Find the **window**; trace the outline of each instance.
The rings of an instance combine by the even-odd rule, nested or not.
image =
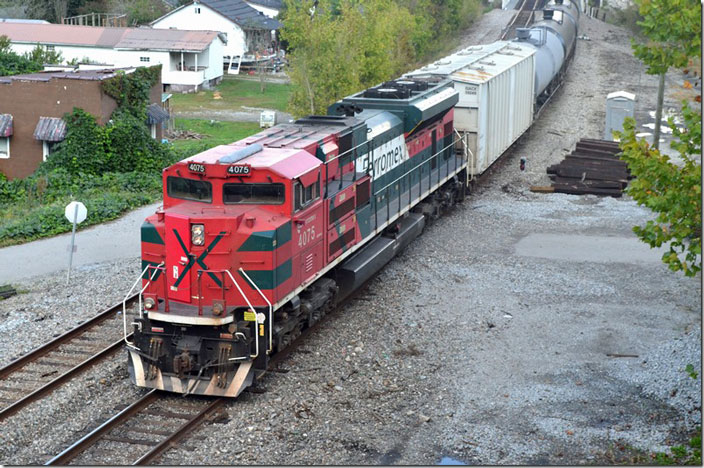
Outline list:
[[[297,180],[294,185],[294,191],[295,197],[294,206],[294,210],[298,211],[308,206],[309,205],[320,196],[319,183],[318,181],[306,187]]]
[[[246,184],[228,183],[223,185],[223,200],[225,204],[255,204],[274,205],[284,203],[285,197],[285,185],[280,183],[268,184]]]
[[[140,62],[150,62],[150,57],[147,57],[144,56],[140,57]]]
[[[0,159],[6,159],[10,157],[10,138],[8,137],[0,137]]]
[[[212,184],[209,182],[198,180],[169,176],[167,179],[167,192],[169,196],[176,198],[210,203],[212,200]]]
[[[49,155],[53,152],[55,147],[59,142],[45,141],[43,141],[43,161],[46,161]]]
[[[200,14],[201,12],[201,8],[199,7],[195,7],[195,12],[196,14]]]

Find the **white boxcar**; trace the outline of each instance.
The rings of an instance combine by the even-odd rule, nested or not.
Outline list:
[[[512,144],[530,127],[533,117],[534,98],[533,94],[535,59],[535,49],[513,42],[500,41],[491,44],[469,47],[429,65],[404,75],[410,78],[437,77],[451,79],[460,97],[455,109],[455,128],[460,132],[470,152],[470,171],[472,175],[482,174]]]

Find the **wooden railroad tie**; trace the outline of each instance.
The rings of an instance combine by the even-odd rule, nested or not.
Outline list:
[[[549,166],[546,170],[552,181],[551,186],[531,186],[531,192],[548,193],[552,192],[574,194],[592,194],[606,196],[620,197],[632,177],[626,163],[618,158],[620,150],[617,142],[583,138],[576,144],[575,149],[558,164]]]

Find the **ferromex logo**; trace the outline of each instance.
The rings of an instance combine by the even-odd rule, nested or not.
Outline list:
[[[403,136],[403,134],[393,139],[374,149],[370,158],[367,154],[358,158],[356,162],[356,170],[359,172],[369,172],[374,180],[379,178],[409,159],[408,153]]]

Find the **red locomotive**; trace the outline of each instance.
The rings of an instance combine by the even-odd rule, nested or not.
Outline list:
[[[134,339],[128,342],[130,376],[137,385],[190,394],[236,396],[266,369],[269,356],[284,347],[370,277],[422,231],[426,217],[464,195],[467,181],[467,157],[455,153],[453,131],[453,107],[459,98],[449,82],[395,80],[341,100],[330,107],[328,116],[313,116],[271,128],[229,145],[218,146],[172,165],[163,171],[164,205],[142,225],[143,306],[134,322]]]

